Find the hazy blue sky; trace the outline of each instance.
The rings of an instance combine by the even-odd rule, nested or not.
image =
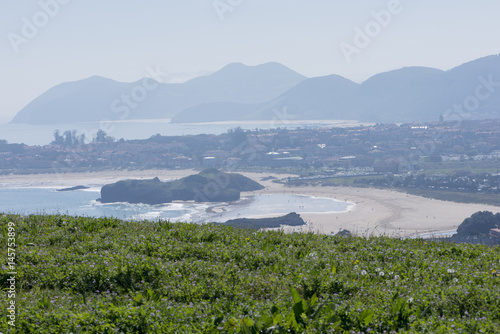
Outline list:
[[[62,82],[82,79],[94,75],[100,75],[120,81],[134,81],[146,75],[146,68],[158,66],[172,75],[169,80],[179,80],[216,70],[233,61],[252,65],[273,61],[279,62],[307,76],[319,76],[335,73],[359,83],[373,74],[407,66],[424,66],[448,69],[470,60],[500,52],[500,0],[399,0],[366,0],[138,0],[12,0],[0,2],[0,85],[2,105],[0,109],[0,121],[6,121],[33,99],[51,87]],[[370,42],[355,39],[357,26],[362,31],[369,26]],[[371,12],[392,11],[390,18],[383,16],[379,24]],[[341,45],[346,50],[355,50],[349,62],[341,50]],[[59,3],[59,9],[49,5],[43,12],[42,4]],[[36,32],[28,27],[37,23]],[[214,4],[219,4],[219,13],[215,8]]]

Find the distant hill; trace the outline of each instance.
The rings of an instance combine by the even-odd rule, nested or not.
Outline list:
[[[458,112],[462,118],[475,119],[496,118],[500,117],[500,55],[494,55],[472,61],[447,71],[421,67],[408,67],[375,75],[361,84],[357,84],[342,77],[334,75],[305,80],[281,95],[265,104],[252,105],[209,104],[199,105],[181,112],[173,118],[174,122],[194,120],[201,115],[205,115],[202,119],[219,120],[264,120],[275,119],[278,113],[282,114],[286,111],[286,120],[334,119],[373,122],[402,122],[439,120],[440,115],[450,115],[455,106],[462,105],[462,111]],[[478,86],[482,87],[479,91],[481,95],[479,100],[476,96]],[[487,84],[483,82],[493,81]]]
[[[182,84],[170,84],[158,83],[150,79],[129,83],[123,83],[97,76],[74,82],[63,83],[54,87],[35,99],[17,113],[12,122],[17,123],[40,124],[50,124],[80,122],[96,122],[104,120],[141,119],[170,118],[180,111],[204,103],[223,102],[247,104],[263,103],[273,99],[307,78],[278,63],[269,63],[256,66],[248,66],[235,62],[208,76],[199,77]]]
[[[247,66],[240,63],[230,64],[211,75],[196,78],[182,84],[158,84],[157,88],[146,93],[147,97],[140,101],[122,102],[122,97],[139,91],[143,84],[143,80],[133,83],[121,83],[100,77],[94,77],[75,82],[61,84],[52,88],[34,100],[19,112],[11,122],[17,123],[44,124],[109,120],[170,118],[176,123],[257,120],[318,120],[331,119],[370,122],[405,122],[438,120],[441,115],[449,116],[456,107],[462,110],[458,112],[460,118],[473,119],[500,118],[500,55],[494,55],[472,61],[447,71],[421,67],[409,67],[378,74],[359,84],[336,75],[308,79],[277,62],[254,66]]]
[[[329,76],[306,79],[280,96],[269,103],[265,104],[252,105],[248,104],[215,103],[199,105],[195,107],[187,109],[175,116],[172,120],[174,122],[189,122],[189,120],[196,120],[203,119],[207,121],[232,120],[271,120],[280,117],[278,113],[286,112],[288,119],[324,119],[330,117],[328,113],[331,109],[331,105],[346,104],[348,99],[356,90],[359,85],[340,76],[334,75]],[[338,119],[343,119],[341,114],[334,116]]]
[[[215,103],[204,103],[187,109],[173,117],[171,121],[175,123],[212,122],[238,120],[246,119],[260,105],[228,102],[217,102]]]
[[[245,117],[245,119],[254,119],[254,118],[267,120],[276,119],[278,113],[286,113],[286,117],[291,120],[296,119],[313,120],[311,119],[351,119],[352,116],[345,112],[348,110],[347,106],[351,103],[350,98],[355,93],[359,85],[338,75],[330,75],[328,76],[318,77],[305,80],[265,106],[263,107],[257,106],[253,113]]]
[[[239,200],[241,191],[253,191],[265,188],[258,183],[242,175],[233,173],[226,173],[213,169],[208,169],[196,174],[170,182],[162,182],[157,178],[149,180],[126,180],[106,185],[101,188],[101,196],[100,201],[103,203],[110,203],[119,202],[155,204],[169,203],[176,200],[185,201],[208,202],[225,202]]]

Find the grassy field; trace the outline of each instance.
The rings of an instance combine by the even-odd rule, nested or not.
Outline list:
[[[427,162],[423,164],[423,168],[422,172],[428,175],[451,175],[458,171],[468,171],[472,173],[500,173],[500,160],[477,160],[455,161],[447,161],[440,163],[435,163]]]
[[[5,333],[478,333],[500,333],[500,249],[478,245],[474,246],[386,238],[333,237],[313,234],[286,234],[278,232],[257,232],[216,225],[173,224],[168,222],[128,222],[110,218],[102,219],[61,216],[16,216],[0,215],[2,234],[0,253],[4,259],[1,274],[2,289],[9,289],[8,252],[15,252],[16,305],[15,328],[8,324],[8,294],[2,294],[0,332]],[[14,238],[17,246],[8,251],[8,237]]]
[[[425,189],[404,187],[380,186],[367,185],[366,181],[376,180],[377,181],[383,181],[387,178],[384,174],[379,176],[371,176],[341,177],[318,180],[314,180],[309,182],[300,180],[288,182],[287,185],[292,187],[303,185],[308,183],[313,185],[334,186],[361,187],[370,187],[380,189],[388,189],[419,196],[435,199],[460,203],[478,203],[488,205],[500,206],[500,197],[496,194],[487,194],[440,190],[430,189]]]

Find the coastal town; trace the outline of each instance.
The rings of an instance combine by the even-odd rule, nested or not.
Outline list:
[[[55,132],[53,143],[42,146],[32,146],[0,140],[0,175],[19,174],[89,172],[112,170],[131,170],[162,169],[169,170],[217,168],[228,171],[283,173],[295,175],[278,181],[292,185],[345,185],[403,189],[412,193],[440,199],[462,201],[456,194],[465,193],[466,202],[482,202],[499,205],[495,195],[500,194],[500,120],[489,120],[399,124],[380,124],[347,128],[310,128],[259,130],[244,130],[237,128],[220,135],[163,136],[158,134],[144,140],[116,140],[100,129],[95,138],[89,139],[75,131]],[[478,194],[479,198],[471,198],[469,194]]]
[[[277,334],[500,333],[500,51],[494,37],[500,30],[500,1],[399,1],[254,1],[232,0],[182,1],[99,1],[39,0],[35,1],[3,1],[1,26],[4,36],[0,78],[2,98],[0,113],[0,208],[1,254],[0,334],[64,333]]]
[[[166,136],[158,134],[144,140],[125,140],[112,138],[101,130],[95,138],[89,139],[70,130],[54,133],[54,140],[50,145],[30,146],[19,143],[9,143],[0,139],[0,174],[78,171],[118,169],[146,169],[157,168],[176,169],[217,167],[229,170],[269,170],[300,173],[309,170],[336,171],[351,175],[386,173],[398,174],[423,170],[426,164],[441,164],[451,162],[475,161],[492,162],[493,169],[499,171],[498,162],[500,158],[500,120],[490,120],[422,123],[414,124],[381,124],[348,128],[313,128],[258,130],[250,131],[237,128],[220,135]]]

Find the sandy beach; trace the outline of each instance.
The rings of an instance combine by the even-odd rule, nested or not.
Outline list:
[[[341,213],[301,214],[308,225],[300,227],[284,227],[285,231],[289,232],[298,231],[309,231],[327,234],[336,233],[342,229],[347,229],[357,235],[367,236],[372,235],[386,235],[400,237],[426,233],[455,230],[463,220],[478,211],[485,211],[500,212],[500,207],[488,205],[456,203],[425,198],[394,191],[366,188],[336,187],[288,187],[268,181],[261,180],[270,174],[250,173],[241,173],[266,186],[265,190],[242,194],[247,197],[253,194],[280,194],[287,193],[329,198],[354,203],[350,211]],[[0,175],[0,187],[50,187],[55,188],[70,187],[80,185],[95,187],[125,179],[145,179],[157,177],[164,181],[180,178],[197,172],[192,170],[147,170],[143,171],[112,171],[89,173],[42,174],[30,175]],[[282,178],[288,175],[273,175]]]
[[[284,229],[289,232],[298,231],[310,231],[329,234],[338,232],[342,229],[347,229],[357,235],[367,236],[374,235],[386,235],[398,237],[403,237],[420,234],[448,231],[454,231],[463,220],[478,211],[485,211],[500,212],[500,207],[487,205],[458,203],[431,199],[388,190],[364,188],[330,187],[308,187],[286,188],[279,185],[274,185],[263,191],[267,193],[290,193],[332,198],[341,201],[346,201],[356,204],[352,209],[344,213],[308,214],[302,214],[303,219],[308,223],[308,227],[288,227]]]

